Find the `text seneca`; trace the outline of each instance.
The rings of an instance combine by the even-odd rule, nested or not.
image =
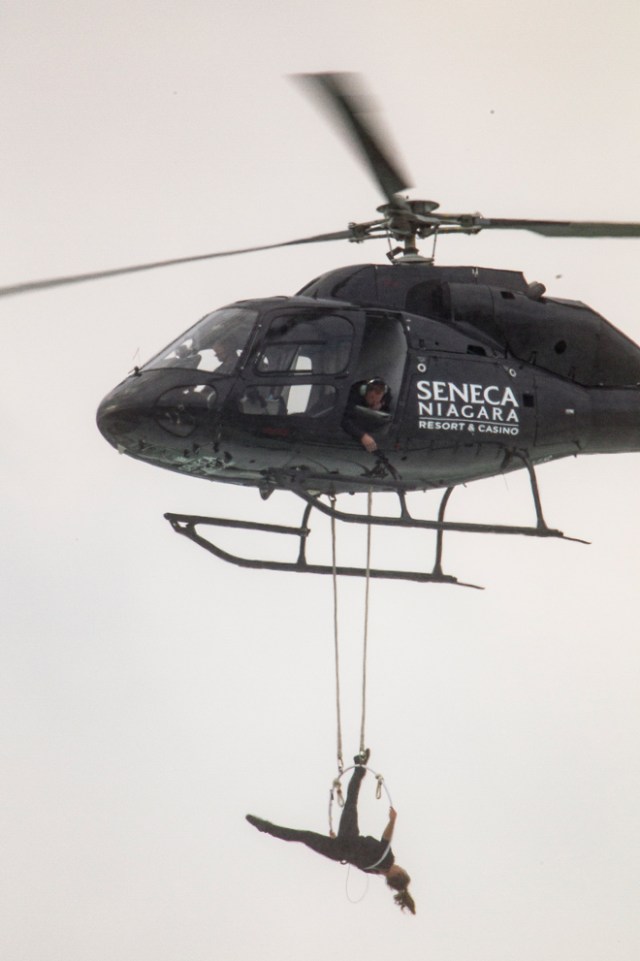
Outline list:
[[[421,380],[417,382],[418,402],[429,401],[472,404],[486,404],[493,406],[502,407],[509,404],[515,407],[519,405],[511,388],[494,385],[487,385],[464,383],[459,385],[452,382]]]

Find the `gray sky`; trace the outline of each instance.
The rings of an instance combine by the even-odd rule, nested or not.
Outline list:
[[[331,266],[384,258],[383,244],[278,251],[2,301],[3,479],[0,674],[3,870],[0,885],[0,952],[7,961],[182,961],[347,957],[432,957],[442,961],[636,961],[639,952],[638,579],[638,455],[566,460],[538,472],[547,520],[593,545],[450,537],[444,563],[453,574],[486,585],[484,593],[406,584],[373,584],[367,739],[399,812],[394,850],[411,874],[418,915],[402,918],[383,884],[252,831],[242,818],[247,811],[294,826],[326,830],[327,793],[336,765],[330,580],[230,569],[173,534],[161,515],[167,510],[293,521],[300,509],[277,494],[265,506],[256,493],[180,478],[119,457],[100,437],[93,421],[100,398],[131,370],[209,310],[243,297],[290,293]],[[294,238],[370,219],[382,197],[323,116],[284,75],[298,71],[349,69],[364,73],[415,184],[414,195],[491,216],[640,220],[637,104],[639,19],[637,3],[348,1],[128,3],[9,3],[4,6],[0,51],[3,139],[0,283]],[[439,262],[520,268],[555,296],[583,299],[638,342],[637,242],[560,240],[490,234],[440,241]],[[344,736],[348,756],[357,748],[363,585],[341,582]],[[525,476],[514,475],[456,491],[450,510],[461,518],[513,520],[532,517]],[[374,561],[431,553],[431,540],[375,533]],[[365,827],[374,834],[386,823],[386,804],[365,797]],[[364,559],[364,535],[349,531],[338,542],[342,557]],[[316,521],[320,556],[328,552],[328,527]]]

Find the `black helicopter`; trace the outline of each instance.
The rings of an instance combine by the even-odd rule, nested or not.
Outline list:
[[[402,197],[409,183],[378,132],[354,74],[312,74],[299,79],[323,97],[345,127],[387,198],[376,221],[349,225],[346,230],[276,244],[31,283],[3,289],[0,293],[13,293],[196,260],[321,241],[390,238],[397,244],[384,265],[358,265],[330,271],[305,285],[295,296],[240,301],[209,313],[148,362],[135,370],[102,401],[96,418],[102,434],[118,450],[150,464],[213,481],[257,487],[265,499],[274,490],[288,490],[306,502],[299,528],[179,514],[165,514],[175,530],[224,559],[243,566],[331,574],[333,567],[307,563],[305,552],[309,514],[315,508],[339,520],[355,523],[432,529],[438,533],[432,571],[396,571],[338,567],[336,573],[459,583],[441,570],[442,536],[445,530],[565,537],[544,523],[534,465],[575,454],[640,451],[640,348],[589,307],[579,302],[546,297],[544,285],[527,282],[519,272],[473,267],[440,267],[418,253],[417,240],[454,232],[474,234],[486,229],[525,230],[556,237],[638,237],[640,224],[493,219],[477,214],[442,214],[436,203]],[[533,527],[446,522],[445,509],[454,486],[522,468],[529,472],[537,520]],[[197,532],[201,525],[243,528],[297,536],[298,557],[291,564],[242,558],[224,551]],[[398,516],[361,515],[336,510],[335,495],[363,491],[395,492],[399,500]],[[435,488],[445,488],[437,519],[420,521],[409,514],[405,494]],[[387,399],[384,410],[372,410],[362,399],[372,378],[383,383]],[[375,439],[378,449],[372,454],[345,427],[345,417]]]

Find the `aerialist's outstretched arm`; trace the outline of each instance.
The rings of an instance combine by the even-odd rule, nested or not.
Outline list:
[[[393,807],[391,806],[389,810],[389,820],[387,825],[381,837],[382,840],[389,843],[392,839],[395,823],[397,817],[397,813]]]

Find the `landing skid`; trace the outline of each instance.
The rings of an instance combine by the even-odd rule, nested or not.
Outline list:
[[[454,577],[435,570],[431,572],[410,571],[352,567],[325,565],[308,563],[306,559],[306,543],[311,530],[307,525],[311,510],[315,507],[326,513],[331,513],[337,520],[348,519],[354,522],[366,524],[368,520],[366,516],[343,515],[313,498],[301,495],[308,503],[299,527],[293,527],[202,516],[166,513],[165,517],[171,524],[175,532],[181,534],[222,560],[245,568],[262,569],[284,572],[334,575],[378,578],[385,579],[445,583],[481,589],[478,585],[462,583]],[[233,528],[296,536],[299,540],[298,557],[295,562],[281,562],[252,559],[229,553],[199,534],[195,528],[199,525]]]
[[[168,513],[164,515],[171,524],[175,532],[184,536],[222,560],[245,568],[270,570],[282,572],[367,577],[382,579],[443,583],[483,590],[480,586],[459,581],[456,577],[444,573],[442,567],[443,538],[445,531],[518,535],[561,539],[586,544],[584,540],[566,536],[561,531],[549,528],[543,519],[534,470],[531,464],[526,463],[530,476],[537,518],[537,526],[522,526],[450,522],[444,519],[446,508],[454,487],[447,488],[441,500],[437,520],[425,520],[413,518],[407,509],[405,492],[396,490],[400,505],[400,515],[395,517],[343,512],[335,508],[335,499],[326,505],[316,496],[299,489],[291,491],[306,503],[300,525],[296,527],[196,515]],[[430,572],[337,566],[308,563],[306,556],[306,545],[311,530],[308,524],[311,512],[314,508],[333,519],[347,523],[398,528],[433,530],[437,532],[434,566]],[[230,553],[204,537],[195,529],[199,526],[218,527],[254,531],[298,537],[298,556],[295,562],[270,561],[244,557]]]

